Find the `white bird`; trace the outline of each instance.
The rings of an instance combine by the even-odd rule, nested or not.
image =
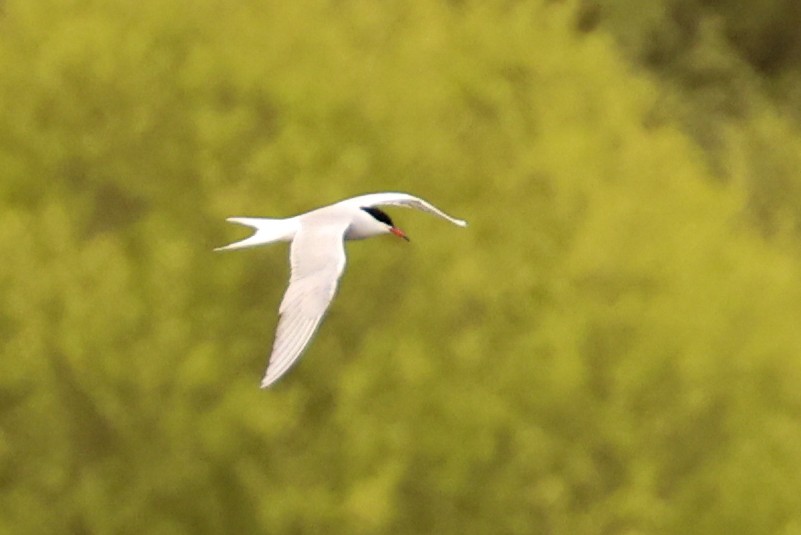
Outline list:
[[[408,241],[406,234],[394,225],[390,217],[376,206],[388,205],[412,208],[431,213],[462,227],[468,225],[465,221],[451,217],[424,200],[405,193],[385,192],[357,196],[286,219],[231,217],[227,221],[255,228],[255,233],[246,239],[215,249],[216,251],[246,248],[281,241],[291,241],[290,257],[291,273],[290,281],[279,308],[280,317],[268,366],[260,387],[267,388],[283,376],[302,354],[318,327],[335,294],[338,282],[346,263],[344,241],[363,239],[382,234],[390,233]]]

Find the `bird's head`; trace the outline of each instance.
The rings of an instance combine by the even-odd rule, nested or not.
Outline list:
[[[386,232],[391,233],[407,241],[410,241],[408,237],[402,230],[395,226],[389,215],[380,209],[373,207],[362,207],[361,209],[372,217],[376,221],[384,226]]]

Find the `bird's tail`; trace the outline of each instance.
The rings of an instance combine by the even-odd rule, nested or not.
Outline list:
[[[280,241],[289,241],[293,239],[297,230],[298,224],[296,218],[282,219],[255,218],[239,217],[229,217],[227,221],[251,227],[255,229],[255,233],[247,238],[213,250],[218,251],[247,248]]]

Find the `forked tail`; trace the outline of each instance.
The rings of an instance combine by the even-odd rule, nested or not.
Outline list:
[[[227,221],[251,227],[255,229],[255,233],[249,237],[222,247],[214,248],[215,251],[229,250],[247,248],[280,241],[291,241],[296,233],[298,224],[296,218],[282,219],[256,218],[238,217],[229,217]]]

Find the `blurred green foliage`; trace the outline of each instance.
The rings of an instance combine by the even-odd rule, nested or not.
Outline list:
[[[792,2],[590,1],[435,2],[150,0],[5,0],[0,18],[0,242],[5,252],[0,268],[0,531],[7,533],[371,533],[732,534],[801,533],[801,291],[801,178],[799,11]],[[471,222],[464,231],[407,210],[392,215],[412,236],[412,244],[377,239],[349,246],[350,262],[333,309],[304,358],[273,390],[259,390],[288,269],[285,245],[224,255],[210,250],[243,234],[222,222],[228,215],[286,216],[362,192],[408,190]]]

